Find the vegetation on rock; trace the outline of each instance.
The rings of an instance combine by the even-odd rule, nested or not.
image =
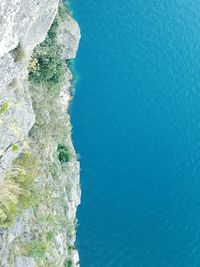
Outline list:
[[[50,29],[44,42],[37,46],[34,51],[29,65],[29,81],[37,85],[42,84],[46,84],[49,88],[56,87],[63,82],[64,78],[64,64],[61,58],[61,48],[57,41],[57,32],[58,22],[60,18],[58,15],[52,24]]]
[[[22,209],[32,206],[36,205],[38,200],[38,195],[35,188],[35,179],[38,174],[37,166],[37,162],[36,158],[27,153],[22,153],[18,158],[13,164],[13,167],[11,171],[7,173],[6,178],[0,186],[0,227],[6,227],[11,225],[15,222],[16,216],[20,213]]]
[[[65,145],[61,144],[59,144],[58,147],[57,152],[58,150],[58,156],[59,160],[61,163],[68,162],[70,158],[69,151]]]
[[[8,180],[4,180],[0,185],[0,225],[1,227],[6,226],[8,226],[13,223],[14,220],[17,214],[17,205],[19,197],[22,193],[22,191],[18,184],[17,184],[14,182]]]
[[[40,258],[40,257],[44,256],[45,252],[46,253],[48,246],[48,244],[44,241],[37,240],[33,240],[22,249],[24,255],[36,258]]]
[[[13,144],[12,147],[12,151],[15,152],[18,150],[18,145],[17,144]]]
[[[0,115],[4,114],[9,108],[9,104],[6,100],[0,107]]]
[[[72,267],[73,265],[73,263],[71,259],[69,259],[65,261],[64,266],[65,267]]]

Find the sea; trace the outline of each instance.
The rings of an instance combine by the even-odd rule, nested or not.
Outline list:
[[[76,245],[79,251],[81,267],[200,267],[200,261],[200,0],[170,0],[166,1],[150,0],[73,0],[70,5],[73,15],[79,24],[82,36],[78,53],[74,63],[76,77],[74,98],[71,108],[71,119],[73,127],[73,141],[77,152],[80,156],[82,200],[77,213],[79,222]]]

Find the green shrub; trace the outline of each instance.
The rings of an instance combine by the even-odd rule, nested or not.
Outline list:
[[[51,27],[44,42],[37,46],[33,53],[32,57],[29,64],[29,81],[37,85],[41,84],[45,84],[49,87],[55,87],[62,83],[64,79],[64,64],[61,57],[61,48],[57,41],[57,33],[58,21],[59,20],[55,19],[51,26]]]
[[[67,11],[66,5],[61,2],[60,3],[58,9],[58,14],[62,21],[64,21],[66,18],[68,12]]]
[[[9,201],[9,202],[6,203],[6,205],[2,205],[2,203],[0,203],[0,227],[8,227],[13,225],[15,221],[17,214],[17,204]]]
[[[15,152],[18,150],[18,145],[17,144],[13,144],[12,147],[12,151]]]
[[[72,267],[73,265],[73,263],[71,259],[67,259],[64,263],[64,267]]]
[[[6,112],[9,108],[9,104],[6,100],[0,107],[0,115],[1,115]]]
[[[70,158],[69,151],[65,145],[61,144],[59,144],[58,147],[57,152],[58,150],[58,156],[59,160],[61,163],[68,162]]]
[[[48,231],[50,232],[47,232],[46,237],[47,241],[52,241],[54,237],[54,233],[52,231]]]
[[[45,45],[48,44],[56,42],[57,32],[58,24],[58,20],[59,19],[55,18],[48,32],[47,37],[44,42]]]

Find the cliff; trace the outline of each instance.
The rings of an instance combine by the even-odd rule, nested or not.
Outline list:
[[[1,0],[0,5],[0,13],[1,17],[0,24],[0,266],[4,267],[9,266],[21,267],[26,266],[79,266],[78,253],[74,246],[76,230],[76,210],[80,200],[79,175],[79,164],[71,140],[71,132],[70,117],[68,113],[68,106],[71,99],[71,92],[73,76],[65,59],[73,59],[76,55],[80,37],[80,31],[78,26],[62,3],[57,0]]]

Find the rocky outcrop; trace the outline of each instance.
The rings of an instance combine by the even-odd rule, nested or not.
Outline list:
[[[57,12],[59,0],[10,0],[12,1],[2,0],[0,3],[0,15],[1,19],[0,24],[0,103],[1,107],[5,102],[9,107],[0,116],[0,181],[11,163],[21,151],[22,142],[27,136],[30,129],[34,123],[34,113],[32,109],[31,101],[27,81],[27,66],[33,50],[36,46],[44,40]],[[14,153],[12,152],[12,144],[19,143],[19,150]],[[16,55],[12,52],[16,49]]]
[[[72,59],[76,57],[76,53],[78,49],[79,42],[77,42],[77,36],[79,39],[80,35],[80,31],[78,26],[75,20],[69,15],[67,15],[66,19],[63,23],[59,28],[58,31],[58,43],[59,43],[64,46],[63,47],[62,55],[63,59],[67,58],[68,59]]]
[[[0,28],[0,55],[1,57],[13,49],[17,47],[18,43],[21,42],[26,53],[30,55],[37,44],[42,42],[45,38],[48,30],[57,12],[59,0],[2,0],[0,4],[1,27]]]
[[[54,93],[44,84],[33,84],[28,81],[28,68],[33,51],[37,45],[44,41],[58,11],[59,0],[2,0],[0,4],[0,13],[1,17],[0,24],[0,182],[5,181],[9,172],[14,173],[20,168],[15,164],[19,161],[22,166],[21,155],[27,151],[31,151],[31,156],[37,159],[35,179],[36,192],[33,198],[40,198],[33,206],[29,205],[19,212],[15,223],[0,229],[0,267],[13,266],[17,267],[30,266],[79,266],[78,253],[74,247],[76,228],[76,210],[80,200],[79,175],[79,166],[71,139],[71,130],[70,117],[67,110],[71,97],[71,91],[73,76],[69,67],[65,66],[64,80],[58,91]],[[64,12],[57,28],[57,42],[62,48],[60,54],[63,59],[73,59],[76,55],[80,37],[80,29],[69,13]],[[58,158],[58,145],[64,143],[69,153],[69,160],[61,163]]]

